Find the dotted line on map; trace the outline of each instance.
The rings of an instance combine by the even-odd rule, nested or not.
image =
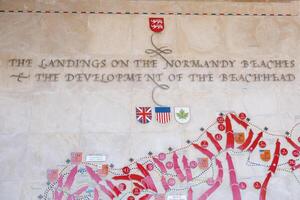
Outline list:
[[[0,10],[0,13],[19,13],[40,14],[93,14],[98,15],[96,14],[113,15],[172,15],[170,16],[174,15],[193,16],[274,16],[283,17],[298,16],[298,14],[284,13],[239,13],[227,12],[229,13],[223,12],[218,13],[216,12],[164,12],[145,12],[125,11],[121,12],[117,11],[74,11],[52,10]]]

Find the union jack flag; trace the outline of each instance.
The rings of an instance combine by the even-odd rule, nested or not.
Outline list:
[[[136,117],[137,121],[138,121],[143,124],[145,124],[151,122],[152,118],[152,108],[150,107],[136,107]]]
[[[169,122],[171,118],[171,111],[170,107],[155,107],[156,119],[158,122],[164,124]]]

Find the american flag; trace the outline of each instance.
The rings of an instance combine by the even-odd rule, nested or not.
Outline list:
[[[170,107],[155,107],[156,119],[158,122],[164,124],[169,122],[171,118],[171,111]]]
[[[150,107],[136,107],[136,117],[137,121],[138,121],[143,124],[145,124],[151,122],[152,118],[152,108]]]

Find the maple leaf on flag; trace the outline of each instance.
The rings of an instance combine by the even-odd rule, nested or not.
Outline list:
[[[177,113],[176,114],[179,119],[186,119],[188,116],[188,112],[186,112],[182,109]]]

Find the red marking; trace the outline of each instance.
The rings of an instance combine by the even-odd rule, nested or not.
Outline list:
[[[218,151],[219,153],[222,149],[222,147],[220,145],[215,139],[210,132],[206,131],[208,132],[206,132],[208,137],[211,141]]]
[[[246,119],[246,114],[242,112],[239,114],[239,118],[243,120]]]
[[[111,181],[107,180],[106,181],[106,182],[110,189],[114,191],[114,192],[118,197],[121,193],[119,189],[117,189],[119,188],[114,185],[113,184]]]
[[[238,184],[235,170],[233,162],[231,157],[229,153],[227,151],[226,155],[226,159],[228,164],[229,175],[231,188],[233,196],[233,199],[236,200],[241,200],[241,196],[240,189],[238,186]]]
[[[136,164],[138,168],[142,173],[144,176],[149,176],[149,174],[147,170],[143,167],[144,166],[139,163]]]
[[[162,32],[164,29],[164,18],[154,18],[150,17],[149,20],[149,25],[150,29],[154,32]]]
[[[166,164],[166,167],[169,169],[173,168],[173,163],[170,161],[169,160]]]
[[[122,172],[125,174],[129,174],[130,172],[130,168],[126,166],[127,167],[123,167],[122,170]]]
[[[139,163],[137,163],[137,166],[138,168],[142,173],[145,177],[145,180],[147,180],[146,185],[147,186],[152,190],[156,192],[157,192],[157,190],[153,181],[153,180],[150,175],[148,171]],[[148,183],[150,184],[147,184]]]
[[[120,183],[118,187],[120,191],[122,191],[126,190],[126,184],[122,183]]]
[[[260,149],[261,148],[265,148],[266,146],[266,142],[264,141],[260,141],[259,144]]]
[[[141,200],[148,200],[154,195],[147,194],[145,195],[138,199]]]
[[[174,186],[176,182],[174,178],[169,178],[168,181],[167,181],[170,186]]]
[[[234,148],[234,136],[233,134],[231,122],[228,116],[227,115],[225,119],[226,129],[227,138],[226,145],[226,149],[230,148]]]
[[[240,182],[239,184],[239,188],[243,190],[245,190],[247,188],[247,184],[244,182]]]
[[[166,176],[162,176],[161,181],[163,187],[166,192],[170,189],[165,177]]]
[[[225,130],[225,126],[222,124],[220,124],[219,123],[218,128],[220,131],[224,131]]]
[[[136,174],[132,174],[128,176],[130,177],[129,178],[133,180],[138,180],[136,181],[143,182],[141,181],[145,178],[141,176]]]
[[[162,172],[162,173],[166,173],[167,171],[164,165],[161,161],[158,160],[160,159],[158,159],[154,157],[152,158],[155,163],[159,168]]]
[[[132,193],[136,196],[140,194],[140,189],[136,187],[136,189],[135,187],[132,191]]]
[[[261,183],[257,181],[256,182],[255,181],[253,185],[255,189],[260,189],[261,187]]]
[[[239,118],[235,116],[237,115],[231,114],[232,119],[234,120],[244,128],[246,129],[249,125],[245,122],[243,120],[242,122],[243,118],[241,121],[241,117]]]
[[[290,159],[288,162],[288,164],[292,167],[296,165],[296,163],[294,159]]]
[[[203,140],[203,142],[202,140],[200,144],[202,148],[207,148],[208,146],[208,142],[205,140]]]
[[[294,157],[299,157],[299,151],[298,150],[294,150],[292,153]]]
[[[222,136],[221,134],[217,134],[216,133],[215,138],[217,141],[221,141],[223,137]]]
[[[135,182],[133,183],[134,185],[135,186],[140,189],[143,190],[145,189],[143,186]]]
[[[158,159],[162,161],[165,160],[166,156],[166,154],[165,153],[162,153],[158,154]]]
[[[256,138],[248,149],[248,151],[253,152],[253,151],[256,147],[259,141],[263,135],[263,132],[260,132]]]
[[[279,158],[280,154],[279,155],[280,149],[280,142],[277,138],[276,145],[274,155],[271,166],[269,167],[269,171],[270,171],[274,174],[277,168],[278,162],[279,162]]]
[[[126,199],[129,200],[134,200],[136,199],[132,196],[130,196]]]
[[[292,166],[292,170],[295,170],[300,168],[300,164],[294,166]]]
[[[100,184],[99,183],[100,188],[106,195],[110,197],[110,199],[112,199],[113,200],[115,197],[111,191],[107,189],[104,185]]]
[[[267,187],[270,179],[272,175],[272,174],[273,173],[269,172],[263,183],[262,187],[260,191],[260,200],[264,200],[266,199]]]
[[[252,130],[250,128],[247,139],[246,140],[243,144],[238,147],[239,149],[243,151],[244,150],[248,147],[252,140],[254,134]]]
[[[220,115],[217,119],[218,124],[219,123],[223,123],[224,122],[224,118],[221,116]]]
[[[293,147],[299,151],[300,151],[300,146],[299,146],[289,137],[285,137],[288,143],[290,143]]]
[[[146,165],[147,170],[152,171],[154,169],[154,165],[151,163],[150,163]]]
[[[185,176],[183,174],[182,170],[180,168],[178,161],[178,157],[175,151],[173,154],[173,158],[174,170],[176,173],[180,181],[183,182],[185,180]]]
[[[129,175],[125,175],[121,176],[115,176],[111,178],[114,180],[130,180]]]
[[[213,153],[212,153],[208,150],[203,148],[197,144],[192,143],[194,144],[192,145],[202,153],[206,155],[207,155],[211,160],[214,155]]]
[[[282,148],[280,152],[282,153],[280,154],[284,156],[288,154],[288,150],[286,148]]]

